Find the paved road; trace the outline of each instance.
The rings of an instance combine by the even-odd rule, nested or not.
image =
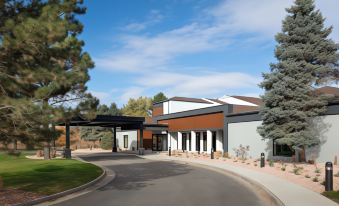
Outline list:
[[[121,156],[100,156],[84,158],[85,160],[98,163],[116,171],[116,178],[106,186],[102,188],[82,196],[63,202],[57,205],[64,206],[147,206],[176,206],[174,205],[183,206],[189,205],[196,206],[217,206],[221,205],[240,206],[247,206],[266,205],[259,197],[256,190],[238,178],[231,176],[212,170],[181,163],[146,160],[135,156],[125,155]]]

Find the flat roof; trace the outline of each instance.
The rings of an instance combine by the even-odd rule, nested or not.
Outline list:
[[[89,120],[80,117],[76,117],[72,119],[69,123],[70,126],[87,126],[108,127],[121,127],[123,130],[128,129],[136,129],[140,128],[143,124],[145,120],[145,117],[122,116],[102,115],[97,115],[95,119]],[[67,124],[65,123],[61,123],[60,126],[64,126]]]

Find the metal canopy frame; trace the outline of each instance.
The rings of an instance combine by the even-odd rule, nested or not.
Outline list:
[[[140,134],[138,147],[143,149],[143,133],[145,118],[143,117],[121,116],[101,115],[97,115],[95,119],[89,120],[84,119],[80,117],[74,118],[67,122],[58,125],[66,127],[66,135],[65,158],[71,158],[70,141],[70,126],[85,126],[89,127],[93,126],[98,127],[112,128],[114,133],[113,138],[114,138],[112,152],[117,152],[116,137],[116,128],[119,127],[123,130],[140,130]]]

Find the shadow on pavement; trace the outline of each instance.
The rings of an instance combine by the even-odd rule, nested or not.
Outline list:
[[[110,156],[90,157],[82,158],[89,162],[100,161],[105,161],[105,166],[113,170],[116,174],[116,178],[111,182],[102,188],[99,189],[99,191],[113,190],[137,190],[148,186],[153,185],[152,181],[159,179],[175,176],[187,174],[192,170],[187,165],[168,161],[169,162],[157,161],[151,161],[140,158],[136,156],[128,155],[130,156]],[[107,166],[107,161],[112,162]]]

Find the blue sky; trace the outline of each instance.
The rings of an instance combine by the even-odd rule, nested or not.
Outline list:
[[[79,17],[84,25],[84,31],[80,37],[86,44],[84,50],[90,53],[96,65],[90,73],[91,79],[88,83],[88,89],[92,94],[100,99],[101,103],[109,104],[114,101],[120,106],[126,103],[129,98],[136,98],[140,96],[152,96],[158,92],[162,91],[168,96],[207,97],[216,98],[226,95],[240,95],[257,96],[263,92],[256,86],[261,80],[261,73],[269,71],[269,63],[275,61],[273,53],[275,45],[274,36],[280,29],[282,20],[286,14],[284,8],[289,7],[293,0],[145,0],[84,0],[88,10],[86,15]],[[326,18],[326,25],[334,25],[334,30],[331,37],[338,42],[339,38],[339,13],[336,9],[339,5],[339,0],[317,0],[316,4]]]

